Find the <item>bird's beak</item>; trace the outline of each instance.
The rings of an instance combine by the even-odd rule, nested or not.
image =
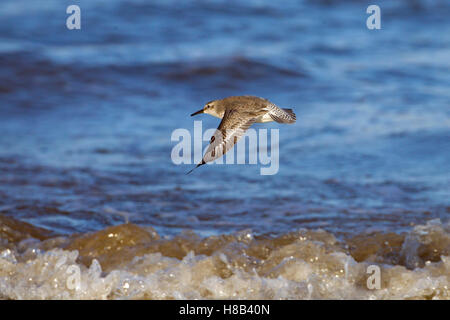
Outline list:
[[[202,109],[198,111],[191,114],[191,116],[194,116],[198,114],[204,113],[204,110]]]

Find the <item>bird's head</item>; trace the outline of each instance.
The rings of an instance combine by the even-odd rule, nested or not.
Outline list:
[[[222,106],[220,102],[220,100],[212,100],[205,104],[205,106],[200,110],[191,114],[191,116],[194,116],[198,114],[204,113],[209,114],[213,116],[221,118],[224,114],[225,108],[222,108]]]

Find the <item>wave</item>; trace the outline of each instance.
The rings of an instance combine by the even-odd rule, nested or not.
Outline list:
[[[159,236],[153,228],[127,224],[110,227],[100,231],[64,237],[51,235],[44,230],[13,220],[0,217],[0,297],[4,299],[450,299],[450,223],[443,224],[438,220],[432,220],[423,225],[418,225],[405,234],[384,233],[361,234],[345,240],[337,240],[333,234],[320,230],[309,230],[303,229],[276,237],[256,236],[247,230],[232,234],[202,238],[189,231],[169,239]],[[368,288],[371,266],[380,270],[379,288]]]

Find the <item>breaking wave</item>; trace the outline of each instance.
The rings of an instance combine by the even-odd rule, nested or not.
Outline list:
[[[275,237],[265,236],[255,236],[249,229],[233,234],[202,238],[191,232],[186,232],[171,238],[160,237],[153,228],[127,224],[110,227],[93,233],[74,235],[69,237],[53,236],[45,230],[8,218],[0,217],[0,297],[4,299],[450,299],[450,224],[434,220],[412,228],[407,234],[383,233],[360,234],[347,239],[339,240],[332,234],[322,230],[300,230]],[[378,266],[380,271],[380,289],[369,289],[367,283],[370,273],[367,268],[371,265]]]

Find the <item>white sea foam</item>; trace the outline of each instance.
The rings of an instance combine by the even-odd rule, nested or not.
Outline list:
[[[254,267],[237,263],[243,257],[219,249],[210,255],[196,254],[191,251],[181,259],[165,256],[159,252],[145,254],[122,262],[119,267],[104,273],[99,262],[94,258],[89,267],[79,262],[79,251],[54,248],[46,251],[30,248],[20,254],[17,249],[4,249],[0,253],[0,297],[7,299],[325,299],[450,299],[450,256],[442,255],[438,262],[423,261],[425,247],[438,239],[448,245],[450,237],[450,225],[434,220],[424,225],[416,226],[405,238],[400,252],[406,265],[377,264],[381,271],[381,288],[373,290],[367,289],[367,267],[372,263],[368,261],[357,262],[352,256],[338,249],[329,250],[338,243],[333,236],[321,230],[310,236],[300,236],[289,244],[277,246],[262,262]],[[240,245],[234,238],[232,245]],[[245,263],[250,263],[246,257]]]

